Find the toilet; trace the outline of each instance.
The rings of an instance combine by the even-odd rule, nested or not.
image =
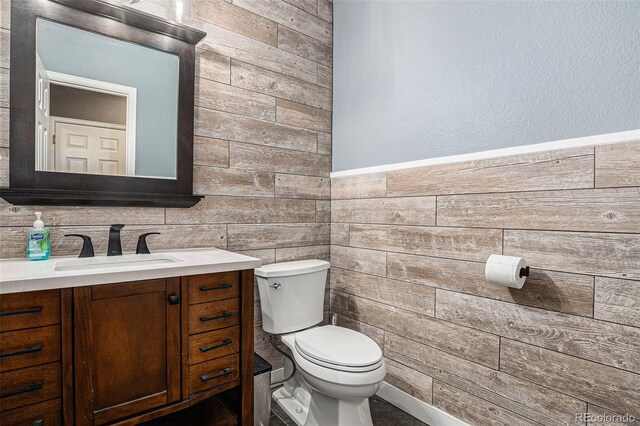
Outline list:
[[[318,260],[305,260],[266,265],[255,270],[259,291],[262,314],[262,326],[265,332],[280,336],[294,362],[285,359],[284,377],[290,377],[295,366],[295,374],[272,394],[276,401],[299,426],[347,426],[372,425],[368,398],[376,393],[385,377],[386,371],[381,349],[373,340],[359,332],[333,325],[317,326],[323,321],[325,286],[329,262]]]

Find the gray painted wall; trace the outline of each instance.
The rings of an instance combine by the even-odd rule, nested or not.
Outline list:
[[[179,65],[179,58],[174,55],[47,21],[40,18],[37,23],[37,50],[46,69],[48,70],[137,88],[136,159],[136,175],[175,178],[177,169],[177,110]]]
[[[480,151],[640,128],[640,2],[522,2],[368,1],[334,0],[334,74],[333,171]]]

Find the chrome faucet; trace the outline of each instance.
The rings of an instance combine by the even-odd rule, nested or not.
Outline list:
[[[112,224],[110,228],[109,235],[108,245],[107,256],[122,255],[122,248],[121,244],[120,231],[124,226],[123,224]]]

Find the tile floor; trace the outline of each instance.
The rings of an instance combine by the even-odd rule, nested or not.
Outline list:
[[[416,419],[400,409],[384,400],[374,395],[370,400],[370,405],[374,426],[429,426],[424,423]],[[270,426],[295,426],[295,424],[279,406],[272,400]]]

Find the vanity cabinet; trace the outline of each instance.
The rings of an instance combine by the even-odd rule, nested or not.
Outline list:
[[[244,270],[210,274],[156,279],[2,295],[0,323],[0,423],[4,426],[23,425],[38,426],[61,425],[132,425],[160,419],[164,416],[188,408],[223,393],[240,425],[252,425],[253,419],[253,270]]]

